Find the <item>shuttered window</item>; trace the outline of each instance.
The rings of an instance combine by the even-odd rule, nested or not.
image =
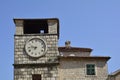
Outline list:
[[[95,75],[95,64],[87,64],[86,67],[86,71],[87,75]]]

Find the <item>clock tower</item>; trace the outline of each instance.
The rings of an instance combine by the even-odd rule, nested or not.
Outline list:
[[[58,48],[59,30],[59,20],[56,18],[50,18],[48,19],[14,19],[14,21],[16,28],[16,32],[14,36],[14,65],[14,80],[58,80],[58,63],[59,65],[58,59],[59,53]]]

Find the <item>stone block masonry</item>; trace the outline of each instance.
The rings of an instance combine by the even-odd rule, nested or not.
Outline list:
[[[46,36],[48,35],[43,36],[35,35],[31,36],[33,35],[15,35],[14,39],[15,47],[14,52],[15,50],[14,57],[14,80],[32,80],[32,75],[35,74],[40,74],[42,79],[43,80],[58,80],[58,53],[59,55],[58,50],[58,37],[56,35]],[[27,41],[32,38],[40,38],[44,40],[46,42],[47,46],[47,52],[44,56],[37,59],[34,59],[27,55],[25,51],[24,52],[24,48],[26,41]]]
[[[15,51],[14,60],[14,64],[20,64],[35,63],[47,63],[49,61],[54,61],[51,59],[56,59],[59,53],[58,52],[58,44],[57,46],[58,42],[57,36],[53,35],[51,36],[15,36],[15,43],[14,41],[15,45]],[[46,52],[45,56],[35,60],[31,58],[30,59],[30,55],[29,57],[24,50],[24,47],[27,40],[31,39],[32,38],[40,38],[44,40],[46,42],[47,46],[47,54]]]

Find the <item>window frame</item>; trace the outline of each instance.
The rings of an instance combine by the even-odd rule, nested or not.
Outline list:
[[[85,69],[87,69],[85,71],[87,72],[85,72],[87,76],[96,76],[97,72],[96,71],[96,65],[95,64],[89,63],[85,65]],[[91,70],[94,70],[94,71],[93,75],[91,72],[89,75],[87,65],[92,65],[93,66],[94,65],[94,68]],[[90,71],[91,69],[92,68],[89,69]]]

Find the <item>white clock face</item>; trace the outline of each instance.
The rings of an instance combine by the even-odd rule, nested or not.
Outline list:
[[[37,57],[35,58],[43,56],[45,54],[46,50],[47,49],[46,44],[42,39],[38,38],[33,38],[28,41],[27,42],[25,46],[25,50],[28,55],[32,57]]]

